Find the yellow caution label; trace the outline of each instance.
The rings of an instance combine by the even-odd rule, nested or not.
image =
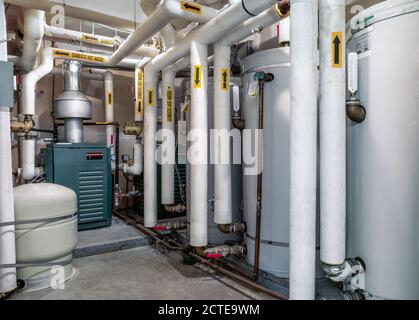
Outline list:
[[[113,96],[112,92],[108,92],[107,95],[107,103],[108,105],[112,105],[113,103]]]
[[[152,107],[153,105],[154,107],[154,90],[152,89],[148,89],[147,92],[147,100],[148,106]]]
[[[59,49],[53,49],[53,56],[55,57],[67,59],[72,59],[82,61],[97,63],[103,63],[105,62],[105,58],[100,56],[88,54],[77,52]]]
[[[194,65],[193,72],[193,87],[196,89],[200,89],[202,86],[202,65]]]
[[[106,45],[113,46],[115,45],[114,41],[110,39],[103,39],[87,34],[83,34],[81,38],[82,41],[87,43],[98,44],[102,44]]]
[[[221,71],[221,90],[224,91],[228,91],[229,89],[229,69],[227,68],[222,68]]]
[[[200,5],[186,1],[181,1],[180,6],[181,4],[181,9],[185,11],[191,12],[197,14],[202,14],[202,8]]]
[[[108,46],[113,46],[115,45],[115,41],[111,40],[103,39],[99,39],[99,43],[101,44],[110,45]]]
[[[168,86],[167,93],[167,122],[172,122],[173,114],[173,91],[170,86],[169,88]]]
[[[138,77],[137,82],[138,80],[137,93],[138,111],[140,113],[142,112],[143,94],[143,73],[140,69],[138,72]]]
[[[343,37],[342,32],[332,32],[331,34],[332,60],[332,67],[335,68],[342,68],[343,64],[342,60],[343,56]]]

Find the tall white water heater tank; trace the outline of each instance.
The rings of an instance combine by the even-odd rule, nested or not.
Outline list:
[[[368,9],[353,19],[348,27],[349,34],[347,50],[351,52],[358,52],[359,98],[366,111],[366,118],[361,124],[348,121],[347,142],[347,184],[347,217],[348,255],[352,257],[360,256],[366,262],[365,290],[376,297],[395,299],[419,299],[419,104],[419,1],[413,0],[393,1],[389,0]]]
[[[290,177],[290,63],[290,47],[284,47],[261,51],[249,56],[243,61],[242,70],[243,91],[241,108],[245,121],[245,128],[254,137],[254,130],[258,128],[259,102],[258,86],[254,81],[255,72],[261,71],[274,74],[274,81],[265,84],[264,93],[263,163],[261,231],[260,256],[260,269],[279,277],[287,278],[289,271],[289,199]],[[257,188],[257,176],[247,171],[250,166],[243,164],[243,197],[244,219],[247,225],[247,232],[245,238],[248,252],[246,261],[253,266],[256,228]],[[317,263],[317,273],[320,274],[319,263]],[[317,258],[319,255],[319,248],[317,248]]]
[[[37,184],[26,184],[14,188],[14,197],[16,228],[16,247],[17,263],[30,266],[17,268],[17,277],[25,282],[25,288],[31,290],[60,285],[75,274],[73,263],[73,252],[78,242],[77,215],[77,197],[74,191],[59,185],[47,183],[39,183]]]

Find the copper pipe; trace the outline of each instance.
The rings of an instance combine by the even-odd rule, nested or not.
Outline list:
[[[254,249],[254,256],[253,273],[255,274],[256,280],[259,275],[260,253],[261,224],[262,206],[262,180],[263,176],[261,171],[257,177],[257,196],[256,219],[255,246]],[[264,91],[265,83],[274,80],[274,75],[270,73],[258,72],[255,75],[255,79],[259,80],[259,112],[258,127],[263,133],[264,125]]]
[[[256,290],[267,294],[281,300],[287,300],[289,298],[277,292],[260,285],[257,283],[247,278],[234,273],[216,264],[211,262],[206,259],[195,253],[190,252],[186,252],[182,245],[181,245],[174,240],[158,232],[144,227],[140,221],[130,218],[126,214],[116,211],[112,211],[116,216],[139,230],[145,234],[154,238],[155,239],[159,239],[159,243],[161,243],[169,249],[177,250],[178,251],[182,251],[201,263],[207,265],[214,270],[223,274],[228,277],[232,279]],[[172,246],[170,242],[174,244]]]

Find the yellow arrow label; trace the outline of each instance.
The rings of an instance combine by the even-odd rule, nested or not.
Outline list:
[[[200,14],[202,13],[202,9],[201,6],[187,1],[181,1],[180,6],[181,4],[181,9],[185,11],[191,12],[196,14]]]
[[[84,34],[80,37],[83,42],[95,44],[102,44],[112,46],[115,44],[113,40],[103,39],[98,38],[88,34]]]
[[[202,66],[200,65],[194,65],[193,80],[193,87],[196,89],[200,89],[202,86]]]
[[[54,57],[71,59],[82,61],[98,63],[102,63],[106,62],[104,57],[88,54],[71,51],[59,49],[53,49],[53,55]]]
[[[167,122],[172,122],[173,114],[173,90],[169,87],[167,90]]]
[[[148,106],[152,107],[153,105],[154,107],[154,90],[152,89],[148,89],[147,92],[147,98]]]
[[[228,91],[229,89],[229,72],[228,68],[222,68],[221,71],[221,90],[224,91]]]
[[[138,80],[137,93],[138,111],[140,113],[142,112],[143,94],[143,73],[140,69],[138,72],[138,77],[137,82]]]
[[[112,105],[113,101],[113,96],[112,92],[108,92],[107,95],[107,103],[108,105]]]
[[[331,34],[332,60],[332,67],[335,68],[342,68],[343,64],[342,60],[343,56],[343,39],[342,32],[332,32]]]

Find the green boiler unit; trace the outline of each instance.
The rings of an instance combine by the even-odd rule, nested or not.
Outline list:
[[[53,183],[65,186],[75,191],[78,199],[78,229],[83,230],[110,226],[112,222],[112,180],[111,159],[110,150],[106,146],[98,145],[63,143],[56,143],[48,146],[45,150],[45,169],[47,182]]]

